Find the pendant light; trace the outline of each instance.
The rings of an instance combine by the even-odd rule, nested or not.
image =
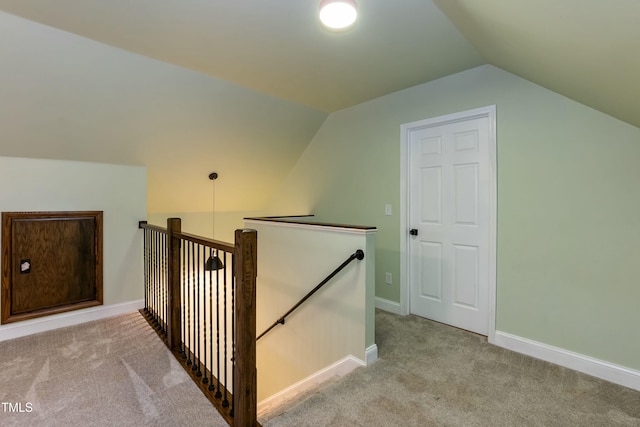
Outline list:
[[[219,270],[224,268],[224,265],[217,255],[217,251],[212,248],[210,258],[205,262],[205,271],[214,271]],[[212,239],[215,232],[215,181],[218,177],[217,172],[213,172],[209,175],[209,179],[212,180]]]
[[[357,18],[357,6],[355,0],[321,0],[320,5],[319,16],[320,20],[324,26],[331,30],[345,30],[353,25]]]

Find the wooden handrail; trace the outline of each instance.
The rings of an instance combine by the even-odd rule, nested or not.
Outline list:
[[[236,249],[233,245],[229,243],[211,239],[193,234],[188,233],[184,233],[181,231],[173,231],[173,236],[186,241],[196,243],[213,249],[217,249],[221,251],[232,253]],[[138,228],[156,231],[167,235],[168,231],[166,228],[147,223],[147,221],[138,221]],[[168,221],[173,218],[167,218]]]
[[[155,231],[164,234],[168,233],[166,228],[155,225],[150,224],[149,225],[147,221],[139,221],[139,228],[142,229],[147,229]]]
[[[234,245],[229,243],[208,238],[192,234],[179,231],[175,231],[171,234],[177,238],[188,241],[222,251],[226,252],[233,253],[235,249]],[[168,233],[167,228],[161,227],[156,225],[148,224],[147,221],[139,221],[139,228],[153,230],[164,234]]]
[[[207,247],[223,251],[233,253],[235,249],[234,245],[228,243],[207,238],[187,233],[180,232],[175,234],[175,236],[184,240],[207,246]]]

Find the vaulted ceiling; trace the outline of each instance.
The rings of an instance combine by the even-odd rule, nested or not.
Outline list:
[[[637,22],[640,15],[640,2],[636,0],[480,0],[436,0],[434,1],[487,62],[563,95],[622,120],[640,127],[640,27]]]
[[[417,84],[483,64],[483,58],[463,37],[431,1],[417,0],[361,0],[359,22],[350,32],[337,34],[325,31],[317,21],[318,0],[288,0],[252,1],[224,0],[81,0],[0,0],[0,10],[147,56],[195,70],[326,112],[334,111]]]
[[[359,20],[353,29],[344,33],[328,33],[317,22],[318,0],[280,0],[258,1],[215,0],[0,0],[0,10],[127,50],[195,70],[326,112],[334,111],[405,88],[486,63],[494,65],[640,127],[640,85],[637,80],[640,70],[640,3],[636,0],[481,0],[359,0]]]
[[[339,34],[325,31],[317,21],[318,0],[107,0],[0,0],[0,11],[121,49],[198,72],[304,108],[301,116],[312,118],[306,131],[289,137],[296,140],[313,134],[326,114],[406,88],[487,63],[491,64],[636,126],[640,126],[640,24],[640,0],[358,0],[359,20],[351,30]],[[209,173],[211,159],[202,158],[198,176]],[[32,155],[16,149],[2,155]],[[246,134],[244,140],[253,140],[265,133]],[[214,129],[228,137],[233,130],[223,131],[220,124]],[[285,169],[293,159],[276,166]],[[47,153],[33,151],[33,155],[47,157]],[[250,121],[260,116],[256,110]],[[150,177],[156,172],[150,165]],[[91,155],[79,159],[93,160]]]

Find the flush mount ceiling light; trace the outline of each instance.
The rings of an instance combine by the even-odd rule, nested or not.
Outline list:
[[[320,5],[320,10],[319,14],[320,20],[324,26],[332,30],[345,30],[352,26],[357,17],[357,8],[355,0],[321,0]]]

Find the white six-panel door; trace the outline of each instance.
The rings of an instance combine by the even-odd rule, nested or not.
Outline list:
[[[409,262],[410,312],[414,314],[485,335],[488,333],[489,265],[490,185],[489,118],[481,117],[410,130],[408,135],[409,167],[408,195],[409,199],[409,225],[414,234],[409,236],[408,252]]]

